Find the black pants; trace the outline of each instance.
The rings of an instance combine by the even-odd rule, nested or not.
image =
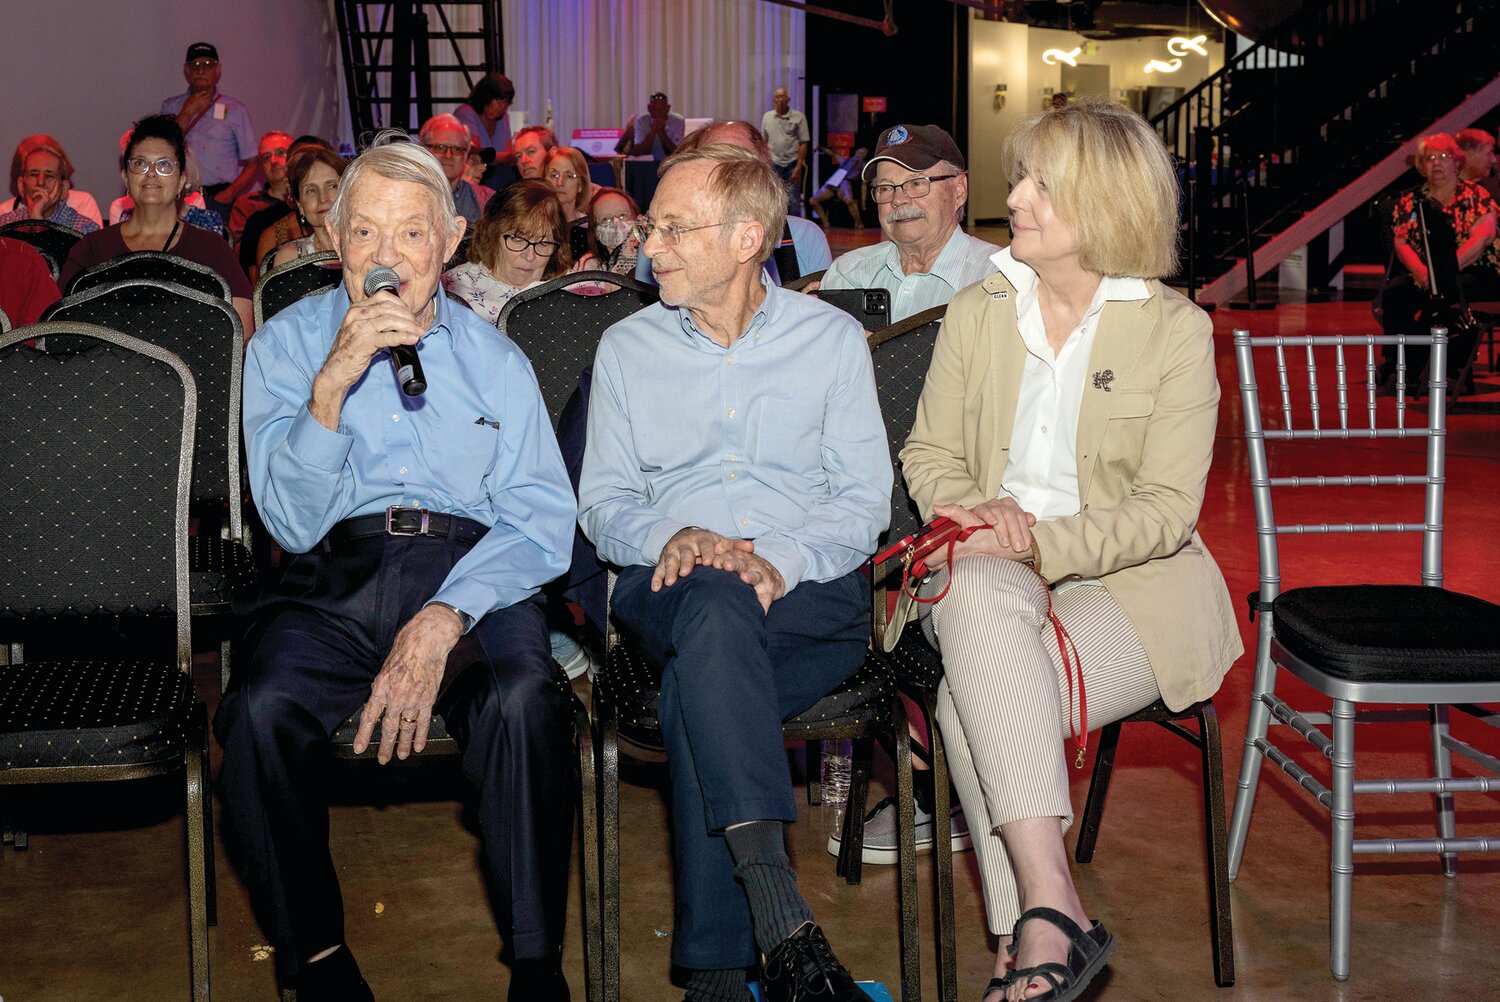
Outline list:
[[[1386,335],[1410,335],[1429,334],[1432,326],[1446,326],[1449,330],[1447,353],[1447,377],[1451,383],[1463,373],[1475,349],[1480,331],[1477,326],[1460,324],[1464,303],[1488,301],[1500,298],[1500,277],[1482,261],[1458,273],[1457,280],[1462,294],[1436,300],[1416,285],[1403,268],[1382,291],[1382,325]],[[1408,386],[1420,381],[1426,366],[1430,348],[1408,345],[1405,350]],[[1382,377],[1393,377],[1397,367],[1397,351],[1395,346],[1386,346],[1383,353]]]
[[[227,833],[243,852],[245,875],[259,920],[276,947],[279,974],[294,977],[296,964],[345,941],[341,892],[328,845],[328,798],[323,779],[332,735],[363,703],[398,630],[427,602],[468,547],[441,539],[380,536],[292,556],[280,584],[253,609],[247,656],[241,660],[215,719],[215,732],[224,750],[220,786],[225,804]],[[562,943],[576,790],[573,769],[573,712],[567,681],[551,659],[542,610],[533,600],[487,614],[454,648],[436,708],[462,748],[462,771],[477,790],[484,870],[498,927],[516,960],[555,956]]]

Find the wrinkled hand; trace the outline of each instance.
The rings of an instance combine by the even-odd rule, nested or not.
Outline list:
[[[36,220],[48,218],[58,207],[65,195],[65,188],[61,179],[53,179],[30,188],[26,194],[26,200],[29,218]]]
[[[212,103],[213,91],[190,93],[176,116],[178,123],[185,128],[189,122]]]
[[[337,428],[337,414],[346,393],[363,376],[375,354],[382,349],[399,344],[412,345],[418,342],[426,331],[406,305],[394,295],[381,293],[366,299],[348,310],[313,385],[313,411],[316,418],[332,430]],[[324,417],[334,418],[331,425]]]
[[[753,542],[748,540],[733,540],[729,548],[716,554],[712,562],[713,567],[737,574],[741,580],[753,587],[764,612],[769,613],[771,604],[785,595],[785,582],[779,570],[767,560],[754,552]]]
[[[984,502],[971,510],[959,505],[939,505],[934,507],[934,514],[947,517],[962,527],[989,525],[993,530],[989,532],[976,532],[968,539],[955,545],[953,553],[955,558],[974,553],[985,553],[1018,560],[1027,559],[1031,553],[1031,528],[1036,522],[1035,516],[1023,510],[1013,498],[1008,497]]]
[[[716,555],[737,546],[744,545],[746,541],[733,540],[711,531],[695,527],[687,527],[674,534],[663,548],[652,577],[651,590],[657,592],[676,583],[678,578],[687,576],[697,564],[711,564]]]
[[[413,752],[420,753],[425,748],[432,715],[448,656],[462,634],[462,624],[451,610],[438,606],[427,606],[422,609],[401,629],[380,672],[372,683],[370,695],[364,707],[353,747],[356,754],[362,754],[369,745],[377,720],[381,725],[381,738],[376,758],[382,766],[390,761],[393,751],[397,758],[404,760]]]

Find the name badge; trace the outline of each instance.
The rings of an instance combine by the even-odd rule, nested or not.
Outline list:
[[[1009,292],[1002,290],[992,293],[992,300],[1005,300],[1009,298]]]
[[[228,110],[224,103],[215,103],[213,111],[213,116],[215,120],[222,120],[226,119]]]

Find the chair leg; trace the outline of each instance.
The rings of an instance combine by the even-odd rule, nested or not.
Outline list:
[[[805,742],[805,760],[807,791],[807,798],[809,806],[820,806],[822,802],[821,769],[823,754],[822,740],[813,739]]]
[[[620,911],[619,756],[617,723],[612,705],[598,700],[597,689],[595,707],[598,714],[598,740],[600,759],[600,795],[601,953],[601,1002],[619,1002],[621,996],[620,945]]]
[[[186,786],[186,847],[190,925],[190,966],[193,1002],[207,1002],[210,996],[207,889],[207,864],[205,848],[204,818],[209,807],[205,802],[206,792],[202,781],[203,760],[207,758],[206,708],[200,701],[193,710],[193,719],[184,749],[184,763]]]
[[[580,862],[582,882],[584,939],[585,995],[587,1002],[600,1002],[602,990],[601,949],[602,931],[600,917],[599,828],[598,820],[599,792],[591,720],[581,700],[574,693],[575,727],[578,743],[580,779]]]
[[[925,715],[929,739],[929,752],[934,788],[934,877],[936,885],[937,913],[936,931],[938,948],[936,953],[939,1002],[958,1002],[956,951],[956,934],[954,918],[953,861],[951,822],[950,781],[943,740],[936,724],[935,692],[926,691],[920,704]]]
[[[847,885],[858,885],[862,879],[863,823],[865,814],[873,751],[873,740],[867,736],[853,740],[850,779],[843,820],[843,835],[835,873],[844,877]]]
[[[1234,954],[1228,872],[1225,795],[1221,742],[1216,710],[1211,702],[1206,702],[1197,713],[1203,776],[1202,788],[1204,800],[1210,918],[1215,982],[1220,987],[1231,987],[1235,981]]]
[[[1444,742],[1449,732],[1449,709],[1446,704],[1429,705],[1431,739],[1434,776],[1440,779],[1452,779],[1451,754]],[[1437,818],[1437,834],[1440,839],[1453,839],[1456,833],[1455,826],[1454,799],[1450,792],[1435,795],[1435,807]],[[1440,855],[1444,877],[1455,878],[1458,868],[1458,855],[1450,852]]]
[[[226,639],[221,642],[220,649],[220,659],[221,693],[226,692],[231,676],[231,641]]]
[[[1120,736],[1122,721],[1116,721],[1106,726],[1101,730],[1095,762],[1075,850],[1075,860],[1081,864],[1090,863],[1093,857],[1112,771],[1114,756]]]
[[[1276,667],[1270,656],[1274,612],[1261,610],[1257,646],[1257,660],[1243,755],[1229,835],[1228,878],[1232,882],[1236,879],[1246,843],[1263,756],[1258,744],[1267,737],[1269,725],[1269,709],[1261,698],[1263,694],[1273,693]]]
[[[204,754],[200,755],[200,781],[202,792],[202,829],[205,866],[207,922],[209,927],[217,927],[217,887],[213,819],[213,801],[211,760],[208,751],[209,731],[205,704],[199,702],[200,718],[198,725],[202,730]]]
[[[898,892],[900,916],[901,984],[901,999],[919,1002],[922,997],[920,979],[920,945],[916,885],[915,812],[910,738],[905,708],[900,698],[892,700],[891,727],[895,739],[898,819]]]
[[[1332,779],[1331,834],[1330,969],[1335,979],[1342,981],[1349,977],[1352,909],[1352,878],[1354,806],[1353,802],[1355,707],[1353,702],[1335,699],[1332,706],[1333,742],[1331,753]]]

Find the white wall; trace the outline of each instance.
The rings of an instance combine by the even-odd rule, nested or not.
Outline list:
[[[1046,109],[1050,91],[1061,88],[1061,65],[1044,65],[1041,56],[1048,49],[1067,51],[1089,44],[1082,36],[1066,31],[1028,27],[1022,24],[974,19],[970,25],[970,148],[967,152],[970,172],[970,219],[998,218],[1008,214],[1004,203],[1009,187],[1004,175],[1001,150],[1005,136],[1025,118]],[[1081,53],[1077,58],[1079,65],[1101,65],[1110,67],[1110,93],[1106,95],[1077,95],[1081,99],[1117,100],[1121,89],[1151,86],[1175,86],[1190,89],[1223,66],[1223,45],[1211,42],[1206,45],[1210,56],[1186,55],[1178,73],[1145,73],[1144,68],[1150,59],[1170,59],[1165,36],[1092,43],[1095,51]],[[1005,107],[1000,112],[993,109],[995,84],[1007,84]]]
[[[76,166],[75,187],[93,193],[104,208],[119,193],[118,140],[133,120],[158,110],[163,99],[186,90],[181,68],[187,45],[198,40],[216,44],[224,68],[220,90],[246,103],[257,133],[278,129],[294,134],[315,133],[338,142],[346,131],[336,26],[327,0],[52,0],[46,3],[5,3],[0,32],[5,55],[0,60],[0,159],[6,172],[18,139],[31,133],[48,132],[60,141]]]

